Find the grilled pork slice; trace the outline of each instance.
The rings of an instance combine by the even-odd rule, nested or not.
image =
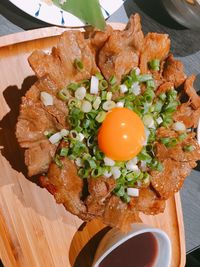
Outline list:
[[[167,81],[171,82],[174,84],[175,88],[179,87],[184,82],[186,78],[186,74],[184,72],[184,67],[182,62],[178,60],[175,60],[172,54],[170,54],[166,60],[164,66],[163,65],[163,70],[162,74],[164,79]]]
[[[195,110],[190,106],[190,102],[186,102],[177,107],[177,111],[173,114],[173,119],[176,121],[182,121],[185,125],[188,128],[195,127],[195,128],[197,127],[200,116],[200,108],[199,108]]]
[[[159,59],[161,61],[165,59],[168,55],[170,48],[170,39],[169,39],[167,34],[149,33],[145,36],[144,40],[144,44],[142,47],[142,49],[140,57],[140,69],[142,74],[148,73],[148,64],[151,60],[155,59]]]
[[[195,75],[190,75],[192,76],[189,76],[186,80],[184,84],[184,90],[187,95],[188,95],[189,99],[189,100],[191,103],[192,108],[195,109],[195,110],[200,108],[200,96],[199,96],[194,88],[193,84],[196,78]]]
[[[151,183],[154,189],[158,192],[159,196],[163,199],[167,199],[175,193],[179,191],[179,190],[182,186],[186,177],[190,174],[192,168],[196,166],[195,162],[182,162],[176,161],[170,158],[167,158],[162,162],[164,170],[162,172],[156,171],[152,171],[151,174]]]
[[[104,213],[106,201],[111,197],[111,193],[114,188],[116,183],[114,178],[106,178],[102,176],[101,177],[95,178],[89,178],[88,181],[88,187],[89,195],[86,200],[85,203],[87,207],[87,211],[91,216],[98,217],[102,217],[103,213]]]
[[[139,52],[141,48],[143,41],[144,36],[141,28],[140,18],[138,14],[136,14],[131,16],[128,25],[124,31],[114,31],[100,51],[98,59],[98,65],[106,79],[109,79],[114,74],[118,83],[121,81],[122,75],[126,74],[133,68],[138,66],[139,60]]]
[[[108,200],[106,204],[104,213],[102,219],[103,223],[112,227],[116,227],[120,229],[125,232],[127,232],[130,228],[131,223],[136,222],[140,222],[139,214],[138,210],[134,209],[135,208],[130,209],[130,207],[118,197],[114,195],[112,195]]]
[[[54,161],[50,164],[47,176],[41,176],[40,181],[42,186],[46,188],[54,197],[57,203],[62,203],[68,211],[82,218],[82,213],[86,213],[86,208],[84,204],[81,200],[83,185],[83,181],[77,174],[77,170],[74,163],[69,159],[65,157],[62,157],[61,162],[63,166],[61,169]]]
[[[165,206],[165,201],[159,198],[155,192],[155,191],[148,187],[149,188],[144,188],[140,189],[138,202],[137,207],[137,209],[145,214],[149,214],[153,215],[164,212]]]
[[[156,171],[151,171],[151,183],[153,187],[162,199],[167,199],[180,189],[182,186],[184,181],[191,171],[196,165],[196,161],[200,159],[200,148],[195,138],[195,133],[190,133],[184,140],[180,142],[176,145],[168,148],[164,145],[158,142],[156,144],[156,157],[162,162],[163,166],[163,171],[160,172]],[[157,132],[157,136],[160,138],[163,137],[170,137],[175,138],[179,135],[175,131],[171,130],[165,129],[161,127]],[[184,150],[189,145],[193,147],[192,151]]]

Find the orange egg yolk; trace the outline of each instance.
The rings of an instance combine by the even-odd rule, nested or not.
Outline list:
[[[141,150],[145,141],[145,129],[142,121],[138,115],[134,112],[126,108],[113,108],[107,115],[100,128],[98,134],[98,143],[99,147],[106,156],[114,160],[119,161],[124,161],[129,160],[135,157]]]

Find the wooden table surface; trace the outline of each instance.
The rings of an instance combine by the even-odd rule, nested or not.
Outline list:
[[[142,17],[143,30],[146,32],[151,31],[167,32],[169,34],[172,41],[172,52],[184,62],[187,75],[193,73],[197,74],[196,87],[200,89],[200,32],[195,32],[181,26],[171,19],[161,5],[161,0],[127,0],[124,7],[120,8],[117,12],[110,17],[109,21],[127,22],[130,13],[139,12]],[[187,179],[181,192],[181,196],[183,209],[185,229],[186,239],[186,247],[188,251],[200,244],[200,172],[199,174],[200,167],[198,166]],[[20,11],[6,0],[1,0],[0,5],[0,35],[4,35],[25,30],[47,26],[47,24],[34,19]]]

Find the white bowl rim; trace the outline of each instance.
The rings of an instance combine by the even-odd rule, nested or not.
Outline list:
[[[137,236],[141,234],[148,233],[150,233],[155,234],[153,233],[160,234],[166,241],[167,245],[169,249],[169,257],[171,260],[171,243],[169,238],[167,234],[162,230],[158,228],[148,227],[147,225],[143,225],[149,228],[140,229],[135,232],[129,233],[124,237],[114,244],[101,255],[98,259],[92,266],[94,267],[98,267],[99,265],[107,255],[120,245],[128,240],[133,237]]]

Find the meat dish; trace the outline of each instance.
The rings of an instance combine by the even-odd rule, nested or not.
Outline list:
[[[86,221],[98,218],[107,225],[127,231],[131,223],[140,221],[139,213],[154,215],[164,211],[166,200],[179,191],[185,180],[200,158],[200,147],[197,141],[195,132],[200,116],[200,99],[193,86],[195,75],[186,76],[182,62],[176,60],[170,52],[170,40],[168,34],[154,33],[143,34],[139,14],[133,14],[124,30],[115,30],[108,24],[104,32],[93,29],[88,32],[82,32],[75,30],[66,31],[60,37],[56,47],[53,47],[50,53],[36,50],[27,58],[38,79],[22,98],[18,120],[16,127],[16,136],[21,147],[25,149],[25,163],[28,169],[28,176],[39,175],[40,184],[53,195],[57,203],[63,204],[66,210]],[[99,137],[100,131],[111,113],[121,110],[123,114],[128,114],[127,109],[132,111],[138,118],[133,135],[134,142],[133,146],[139,144],[139,152],[122,160],[108,155],[104,151]],[[101,142],[107,142],[106,146],[112,152],[126,153],[131,148],[121,145],[118,137],[119,131],[115,118],[108,137],[104,135]],[[139,139],[135,139],[135,132],[139,133]],[[139,127],[139,119],[143,124]]]

